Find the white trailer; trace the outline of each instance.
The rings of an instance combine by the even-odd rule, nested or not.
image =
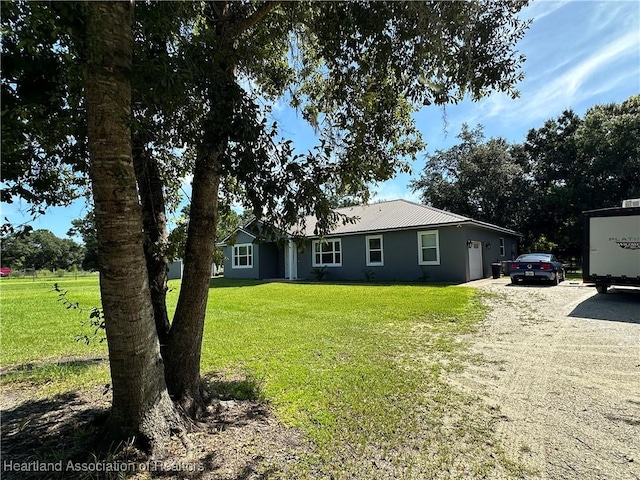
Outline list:
[[[598,293],[605,293],[610,286],[617,285],[640,286],[640,207],[627,205],[634,205],[633,200],[624,201],[622,208],[610,208],[583,212],[585,222],[584,234],[583,283],[595,284]]]

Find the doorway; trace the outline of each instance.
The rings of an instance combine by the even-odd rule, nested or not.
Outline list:
[[[483,271],[482,246],[482,241],[471,241],[471,244],[468,250],[469,250],[469,281],[484,278]]]

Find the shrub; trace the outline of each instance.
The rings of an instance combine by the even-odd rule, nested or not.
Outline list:
[[[322,281],[323,279],[327,274],[326,270],[326,266],[321,267],[312,269],[311,273],[316,280],[318,281]]]

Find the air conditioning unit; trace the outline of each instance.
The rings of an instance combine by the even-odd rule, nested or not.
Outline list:
[[[631,199],[623,200],[622,205],[623,208],[640,207],[640,198],[636,199]]]

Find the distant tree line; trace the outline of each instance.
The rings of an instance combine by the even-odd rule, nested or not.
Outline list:
[[[571,110],[564,111],[559,117],[546,121],[542,127],[530,130],[523,143],[510,143],[502,138],[485,139],[482,126],[472,129],[464,124],[458,137],[461,142],[446,150],[440,150],[429,156],[420,178],[411,183],[412,190],[420,193],[424,203],[484,221],[508,227],[523,235],[521,251],[550,250],[563,258],[580,257],[582,250],[582,210],[620,206],[623,199],[640,197],[640,95],[635,95],[618,104],[597,105],[588,110],[582,119]]]
[[[81,267],[85,258],[86,248],[71,239],[61,239],[48,230],[40,229],[25,235],[14,233],[9,234],[2,238],[2,252],[1,263],[3,267],[9,267],[15,270],[33,269],[38,270],[47,269],[53,271],[62,269],[66,270]]]

